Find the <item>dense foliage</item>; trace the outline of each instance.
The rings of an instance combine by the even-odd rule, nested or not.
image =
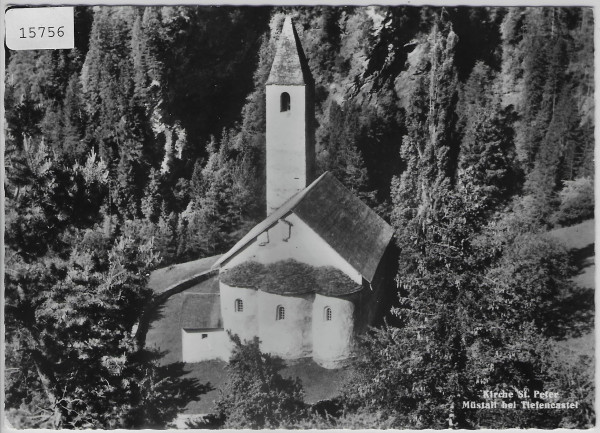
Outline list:
[[[237,335],[230,335],[234,347],[229,363],[229,375],[227,385],[221,398],[216,402],[217,414],[224,422],[223,428],[238,429],[244,428],[248,429],[283,428],[294,426],[305,414],[306,408],[303,399],[303,393],[301,384],[298,379],[284,378],[278,373],[285,365],[281,359],[261,352],[259,348],[258,338],[248,342],[242,342]]]
[[[315,81],[317,172],[328,170],[394,227],[400,253],[397,302],[389,307],[388,325],[366,339],[356,363],[357,376],[345,394],[337,417],[304,416],[299,386],[278,377],[274,362],[251,344],[236,343],[237,352],[257,361],[252,372],[269,375],[248,385],[284,384],[283,388],[266,387],[265,396],[278,415],[271,419],[248,407],[236,418],[233,408],[249,403],[243,396],[249,389],[239,376],[220,406],[227,426],[402,427],[588,427],[594,421],[590,359],[557,357],[554,340],[569,337],[574,326],[560,308],[578,292],[570,280],[573,270],[566,252],[543,233],[593,217],[594,126],[593,9],[570,7],[330,7],[163,7],[76,7],[77,49],[8,52],[6,86],[6,408],[19,426],[81,427],[163,427],[190,398],[197,398],[203,388],[180,382],[181,368],[161,369],[134,335],[137,323],[154,295],[146,289],[147,274],[155,265],[181,262],[226,251],[264,214],[265,85],[285,13],[293,17]],[[460,401],[479,399],[484,382],[488,388],[560,389],[582,404],[577,412],[461,410]]]

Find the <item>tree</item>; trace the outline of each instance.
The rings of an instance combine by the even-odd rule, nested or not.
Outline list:
[[[141,207],[142,213],[147,220],[152,222],[156,222],[160,212],[160,197],[159,193],[160,189],[160,173],[155,169],[151,169],[149,176],[149,180],[141,203]]]
[[[179,380],[176,374],[170,377],[152,360],[157,355],[146,355],[134,345],[132,329],[141,314],[141,308],[150,296],[146,284],[149,267],[156,257],[148,245],[137,245],[129,239],[122,239],[110,248],[108,256],[86,248],[75,249],[67,260],[47,259],[45,263],[26,264],[15,260],[11,262],[7,279],[7,344],[11,349],[7,364],[21,380],[10,380],[7,390],[8,407],[26,414],[24,426],[47,426],[53,428],[71,428],[160,427],[171,421],[180,409],[187,404],[189,398],[197,398],[201,389],[193,382]],[[171,394],[172,402],[163,400]],[[179,387],[184,385],[191,386],[186,390]]]
[[[360,118],[358,111],[354,106],[347,104],[342,108],[333,100],[329,108],[329,117],[328,128],[324,137],[320,137],[321,146],[320,171],[331,171],[345,186],[367,202],[374,201],[373,192],[368,190],[370,186],[366,167],[357,143],[359,134]]]
[[[233,344],[233,349],[229,364],[229,379],[222,396],[216,403],[216,409],[218,414],[224,422],[224,428],[249,428],[253,429],[276,428],[289,428],[295,425],[306,413],[306,408],[303,402],[303,392],[301,384],[298,379],[284,378],[278,373],[283,367],[282,360],[269,354],[265,354],[260,351],[258,337],[251,341],[242,342],[237,335],[229,335]]]
[[[107,167],[92,154],[84,165],[71,166],[49,156],[42,144],[27,157],[29,177],[26,184],[8,201],[6,230],[7,252],[5,294],[7,365],[11,372],[6,391],[8,410],[27,427],[75,428],[90,427],[100,428],[165,426],[191,398],[196,398],[203,391],[195,382],[181,379],[181,368],[166,369],[155,364],[158,356],[135,344],[134,328],[142,316],[145,304],[154,298],[147,285],[148,274],[158,258],[150,243],[121,238],[113,243],[93,227],[98,225],[98,208],[105,190]]]
[[[548,240],[533,234],[502,238],[495,214],[507,201],[512,191],[501,190],[511,165],[510,140],[503,141],[504,123],[498,100],[477,91],[491,81],[489,71],[478,65],[463,93],[462,108],[464,134],[459,154],[456,146],[452,114],[455,106],[456,79],[451,57],[456,38],[443,14],[435,20],[419,69],[428,73],[417,75],[406,118],[407,132],[400,151],[406,167],[400,178],[395,178],[392,190],[394,207],[392,214],[400,255],[398,275],[398,304],[392,311],[395,317],[392,324],[368,336],[358,360],[356,379],[345,396],[348,410],[382,411],[384,418],[391,418],[394,426],[418,428],[557,425],[559,417],[542,417],[538,414],[504,413],[487,418],[477,411],[463,409],[462,401],[479,401],[482,389],[499,389],[507,385],[539,390],[552,383],[544,357],[547,340],[539,338],[540,333],[555,335],[549,318],[561,302],[570,273],[565,253]]]
[[[510,109],[502,109],[496,78],[490,68],[478,61],[464,86],[458,108],[462,137],[458,162],[457,189],[468,195],[481,206],[481,216],[486,219],[495,208],[504,203],[519,190],[520,178],[514,147],[514,132],[512,127],[513,117]]]

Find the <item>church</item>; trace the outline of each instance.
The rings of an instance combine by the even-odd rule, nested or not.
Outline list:
[[[335,368],[351,357],[356,337],[381,316],[381,308],[392,247],[393,229],[381,218],[328,172],[315,178],[314,106],[314,83],[293,22],[287,16],[279,37],[275,56],[266,85],[266,217],[214,263],[213,270],[218,273],[219,285],[218,294],[189,294],[183,299],[181,314],[182,353],[184,363],[215,359],[228,360],[231,348],[227,332],[239,335],[242,340],[257,337],[261,340],[261,350],[288,359],[311,358],[324,368]]]

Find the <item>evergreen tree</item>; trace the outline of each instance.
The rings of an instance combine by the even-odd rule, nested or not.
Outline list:
[[[7,408],[15,419],[21,419],[20,427],[76,428],[164,427],[191,398],[196,398],[201,390],[196,384],[179,380],[177,375],[167,377],[163,368],[158,367],[153,360],[157,357],[135,344],[132,331],[139,320],[146,302],[151,299],[152,291],[147,286],[149,271],[157,258],[150,245],[122,238],[111,247],[111,242],[92,228],[98,221],[98,209],[106,190],[107,166],[92,153],[84,165],[70,166],[48,155],[41,144],[27,161],[32,178],[8,204],[6,235],[7,247],[6,316],[7,365],[12,373],[7,383]],[[164,395],[171,395],[171,401],[164,401]],[[178,387],[189,386],[186,391]]]
[[[518,191],[519,179],[514,149],[512,122],[510,109],[502,109],[496,80],[490,68],[482,63],[477,63],[464,87],[459,105],[460,120],[463,135],[458,162],[457,186],[459,191],[467,195],[481,207],[481,217],[488,218],[491,210],[496,209],[499,204],[505,203],[510,196]]]
[[[260,351],[258,338],[242,343],[237,335],[232,335],[231,339],[233,344],[233,349],[229,364],[229,379],[222,397],[216,403],[217,413],[224,422],[224,428],[248,428],[255,429],[292,427],[306,414],[302,386],[298,379],[283,378],[279,372],[283,367],[282,360]]]
[[[151,169],[149,176],[149,180],[142,200],[141,207],[142,213],[147,220],[155,223],[160,213],[160,175],[156,169]]]

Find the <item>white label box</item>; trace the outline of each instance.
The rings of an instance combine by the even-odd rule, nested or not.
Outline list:
[[[38,8],[12,8],[7,10],[5,14],[5,39],[7,47],[12,50],[60,49],[74,49],[74,7],[40,7]]]

